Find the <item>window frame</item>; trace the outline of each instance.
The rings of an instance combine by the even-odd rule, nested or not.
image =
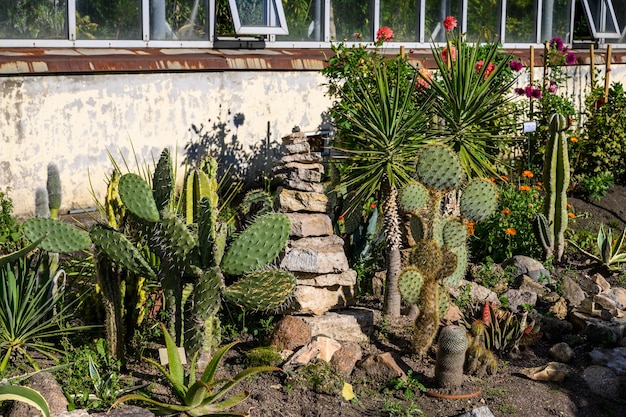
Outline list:
[[[228,0],[229,7],[235,30],[236,35],[287,35],[289,34],[284,11],[281,0],[261,0],[268,9],[272,9],[272,11],[268,10],[266,14],[269,22],[268,26],[247,26],[241,22],[238,9],[238,2],[245,0]],[[273,10],[277,13],[274,15]]]
[[[610,18],[615,29],[615,32],[598,32],[596,28],[596,23],[593,15],[591,12],[591,6],[588,0],[581,0],[584,12],[589,24],[590,30],[594,39],[620,39],[622,35],[613,7],[612,0],[599,0],[602,8],[606,7],[608,9],[602,11],[607,15],[605,19]],[[606,24],[606,21],[602,22]]]

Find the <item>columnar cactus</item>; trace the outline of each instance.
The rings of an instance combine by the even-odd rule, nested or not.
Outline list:
[[[62,189],[59,171],[57,166],[53,163],[49,163],[47,167],[47,182],[46,187],[48,195],[48,202],[50,213],[50,217],[54,219],[58,219],[58,213],[61,205],[62,195]]]
[[[451,216],[442,216],[440,209],[443,195],[454,190],[460,190],[463,182],[464,172],[458,157],[449,147],[438,144],[426,145],[417,157],[416,168],[416,176],[419,181],[410,184],[401,191],[400,209],[411,216],[409,228],[415,245],[411,250],[409,257],[410,266],[401,271],[398,284],[400,293],[410,304],[419,304],[420,312],[416,319],[414,336],[412,345],[415,352],[422,356],[426,355],[437,333],[441,316],[445,314],[449,305],[447,291],[443,286],[456,286],[465,273],[468,257],[466,241],[468,236],[467,229],[462,219]],[[480,180],[471,180],[461,192],[460,210],[464,220],[479,221],[489,216],[497,207],[497,197],[495,187],[490,181]]]
[[[555,113],[550,120],[550,136],[546,145],[546,150],[544,159],[543,182],[546,193],[543,208],[544,212],[533,219],[533,229],[537,238],[543,249],[545,258],[553,256],[557,262],[561,261],[564,249],[564,234],[568,224],[567,207],[567,197],[566,193],[570,179],[570,168],[568,154],[568,147],[565,132],[568,126],[566,118],[562,114]]]
[[[443,328],[440,333],[438,341],[438,349],[436,358],[435,375],[435,379],[438,386],[442,388],[451,388],[459,386],[463,381],[463,374],[466,351],[468,347],[468,342],[467,333],[464,327],[451,325]]]

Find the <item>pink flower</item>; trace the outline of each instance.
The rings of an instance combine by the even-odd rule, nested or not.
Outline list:
[[[490,62],[487,66],[485,70],[484,77],[484,79],[487,79],[495,69],[496,68],[495,64],[494,64]],[[476,73],[480,73],[484,65],[484,62],[485,61],[481,60],[476,63],[475,68]]]
[[[362,34],[358,32],[354,32],[353,35],[354,39],[357,40],[362,38]]]
[[[449,32],[456,28],[458,23],[457,19],[453,16],[448,16],[443,20],[443,25],[446,31]]]
[[[430,81],[432,77],[432,72],[422,67],[422,68],[419,69],[419,74],[422,75],[417,77],[416,86],[417,91],[423,91],[429,88],[430,86]]]
[[[450,57],[452,61],[456,60],[456,58],[457,52],[455,47],[451,45],[450,50]],[[444,61],[448,62],[448,48],[446,47],[444,47],[441,53]]]
[[[387,42],[393,39],[394,38],[394,34],[392,29],[386,26],[382,26],[377,32],[376,37],[376,42]]]
[[[523,69],[523,65],[521,62],[517,61],[511,61],[509,64],[511,70],[517,72],[522,70]]]
[[[549,84],[548,90],[549,92],[555,94],[557,90],[556,83],[555,81],[550,81],[550,86]]]

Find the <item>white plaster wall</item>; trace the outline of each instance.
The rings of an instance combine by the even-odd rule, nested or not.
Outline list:
[[[140,158],[151,162],[158,157],[163,147],[170,147],[173,153],[178,148],[178,162],[182,162],[183,146],[190,140],[198,136],[189,130],[192,124],[209,126],[219,118],[232,130],[226,140],[237,140],[246,150],[268,140],[268,124],[271,146],[277,146],[296,124],[306,131],[316,131],[322,122],[322,113],[329,107],[329,100],[324,95],[323,78],[316,72],[262,72],[166,73],[14,77],[0,79],[0,191],[9,188],[9,196],[13,199],[16,215],[29,215],[34,212],[34,193],[37,187],[45,186],[48,162],[55,162],[60,170],[64,194],[62,210],[94,207],[89,178],[98,196],[104,195],[105,177],[111,170],[107,149],[120,161],[120,155],[132,157],[131,143]],[[232,116],[241,112],[246,118],[242,126],[235,128]]]

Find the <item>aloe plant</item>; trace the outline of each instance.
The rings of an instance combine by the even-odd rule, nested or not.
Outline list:
[[[570,243],[579,250],[585,254],[608,268],[612,270],[617,270],[620,268],[619,264],[626,262],[626,253],[622,252],[622,248],[626,235],[626,227],[621,233],[616,240],[614,240],[611,228],[605,229],[603,224],[601,224],[598,233],[596,241],[599,255],[595,255],[583,249],[574,242],[570,240]]]
[[[164,325],[161,324],[165,339],[168,361],[167,368],[154,360],[148,358],[147,361],[157,368],[170,383],[180,402],[175,404],[162,402],[137,394],[129,394],[118,399],[117,403],[122,403],[133,400],[146,403],[157,408],[159,413],[182,413],[191,417],[204,416],[248,416],[247,412],[228,411],[249,397],[249,393],[244,391],[230,396],[226,396],[231,389],[244,380],[258,373],[280,371],[280,369],[272,366],[262,366],[249,368],[240,372],[232,378],[215,379],[216,372],[225,354],[235,346],[237,342],[233,342],[224,346],[218,350],[207,365],[200,378],[196,380],[196,359],[192,360],[189,372],[185,373],[176,344]]]

